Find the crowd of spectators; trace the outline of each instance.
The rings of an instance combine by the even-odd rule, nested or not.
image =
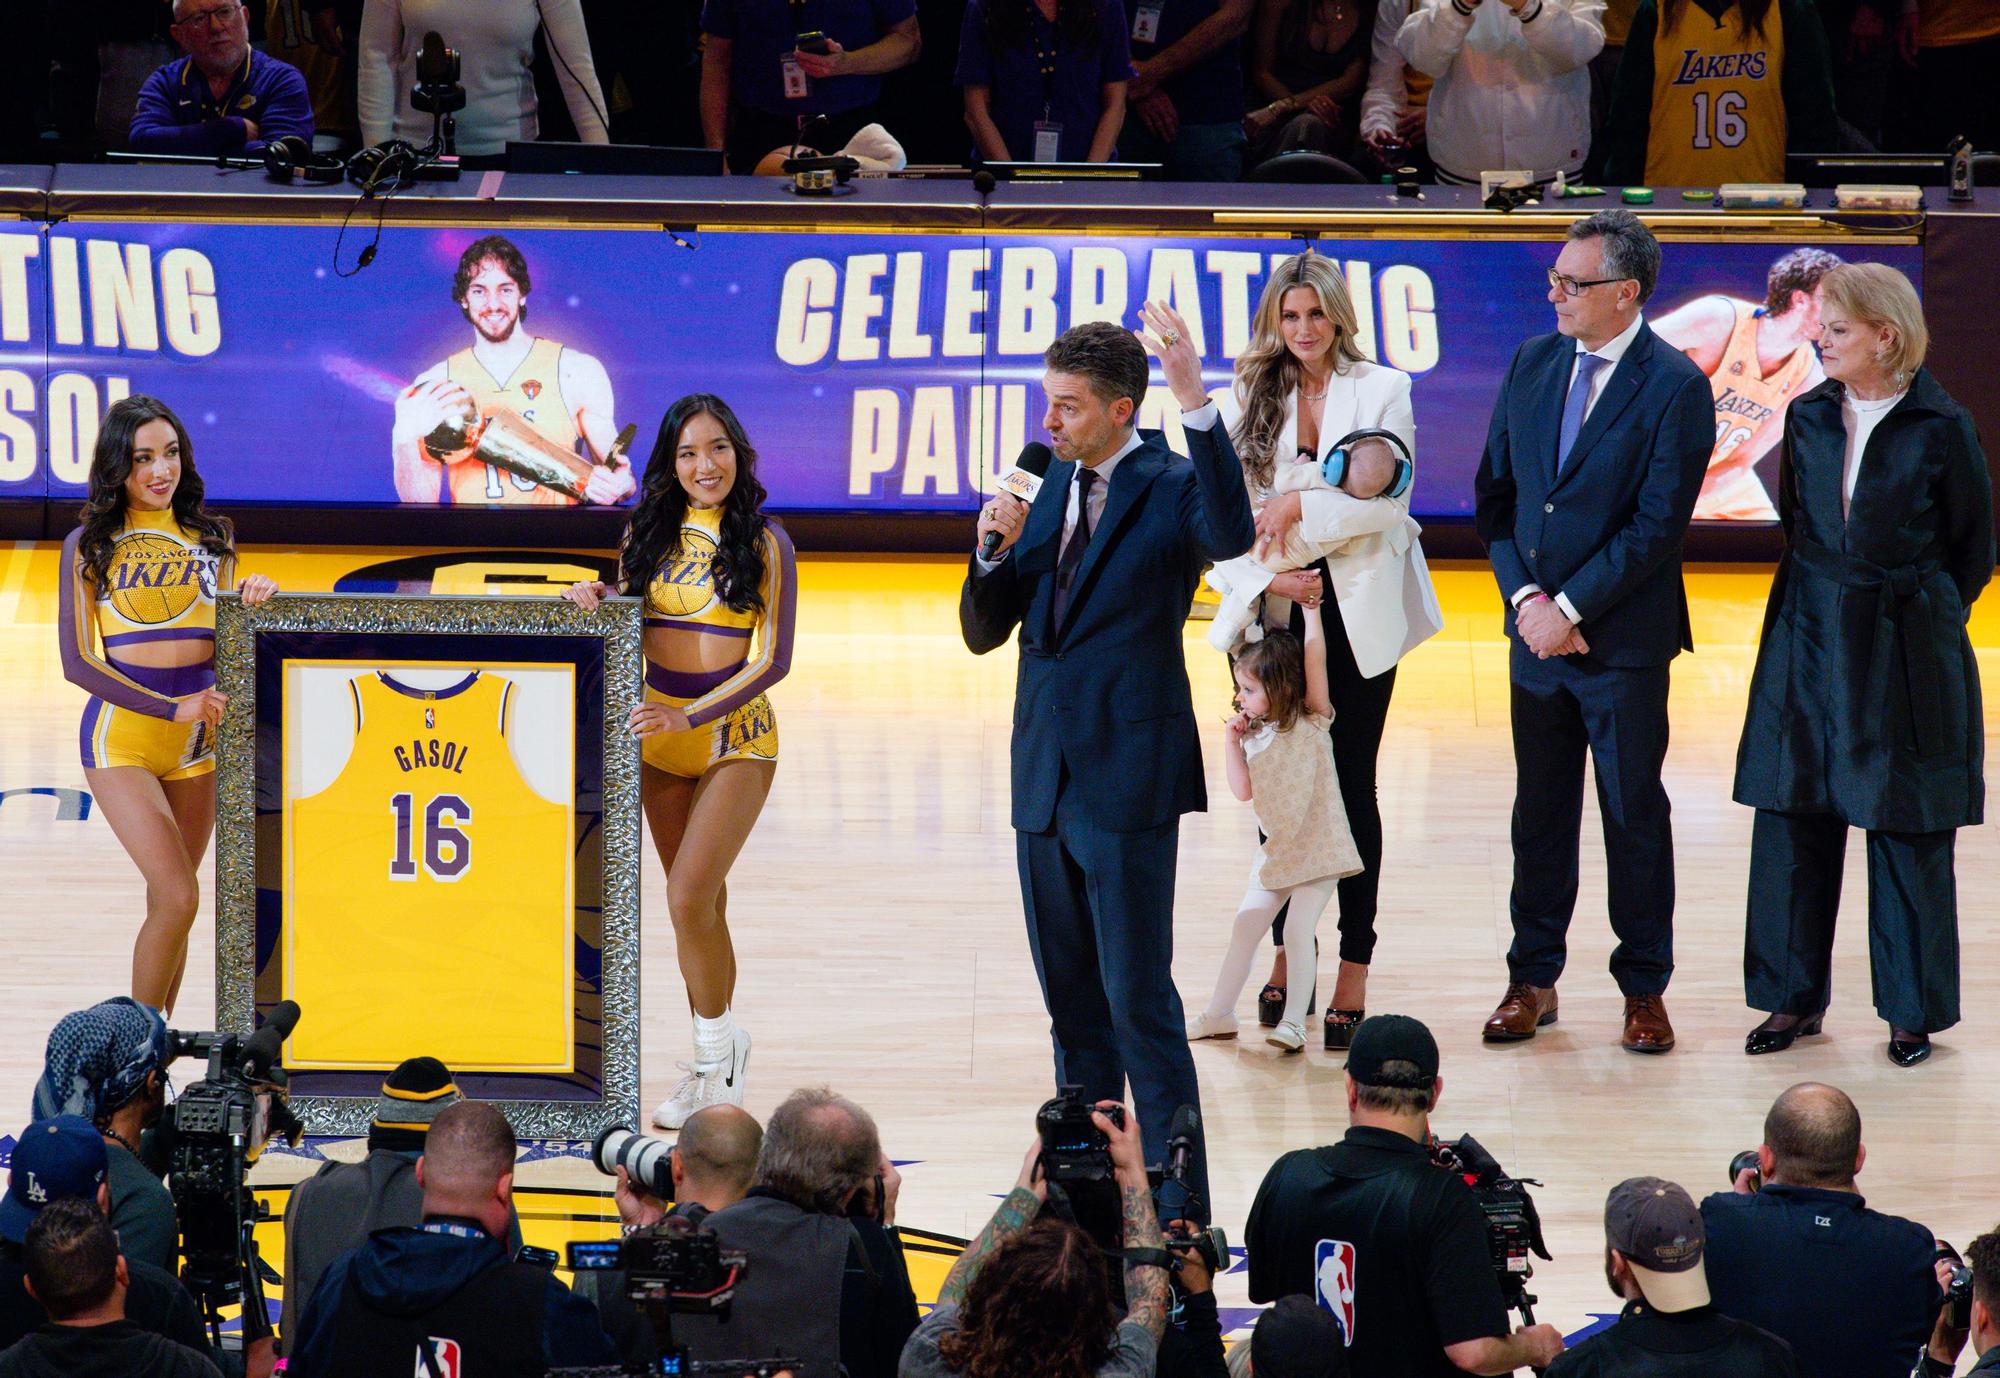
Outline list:
[[[509,141],[616,143],[722,149],[730,172],[751,173],[782,148],[853,149],[888,167],[1038,160],[1156,163],[1170,181],[1367,180],[1407,167],[1423,179],[1469,182],[1496,168],[1621,185],[1783,180],[1785,153],[1942,152],[1961,136],[1981,150],[2000,148],[2000,107],[1987,88],[2000,63],[2000,5],[1987,0],[664,0],[112,0],[90,7],[19,0],[15,40],[0,55],[0,161],[81,160],[110,151],[253,156],[289,134],[334,151],[428,135],[431,120],[409,102],[422,35],[434,30],[462,54],[466,106],[457,116],[457,149],[471,165],[501,166]]]
[[[1730,1189],[1697,1202],[1677,1183],[1642,1175],[1611,1186],[1604,1209],[1603,1277],[1622,1310],[1570,1347],[1552,1324],[1513,1325],[1482,1207],[1461,1171],[1439,1165],[1430,1119],[1444,1088],[1436,1039],[1414,1018],[1379,1014],[1356,1029],[1343,1078],[1350,1127],[1340,1142],[1281,1153],[1256,1191],[1244,1236],[1250,1300],[1269,1304],[1246,1341],[1225,1352],[1201,1221],[1159,1219],[1158,1184],[1137,1128],[1108,1100],[1090,1112],[1102,1143],[1102,1171],[1055,1173],[1038,1135],[990,1221],[959,1255],[922,1318],[895,1221],[900,1178],[866,1109],[825,1087],[794,1091],[762,1124],[734,1105],[698,1111],[644,1184],[618,1168],[613,1196],[626,1232],[713,1233],[720,1248],[752,1259],[724,1316],[677,1316],[672,1339],[698,1361],[785,1354],[796,1378],[1225,1378],[1394,1378],[1545,1370],[1554,1378],[1946,1378],[1969,1352],[1975,1373],[2000,1373],[2000,1228],[1958,1251],[1921,1224],[1869,1207],[1856,1184],[1867,1160],[1859,1108],[1836,1087],[1806,1082],[1779,1095]],[[541,1374],[557,1366],[660,1372],[659,1337],[618,1271],[578,1271],[571,1286],[522,1246],[514,1198],[517,1138],[494,1106],[463,1098],[443,1063],[408,1059],[385,1079],[363,1160],[328,1164],[289,1193],[279,1333],[218,1345],[181,1274],[173,1203],[155,1153],[167,1044],[122,998],[67,1016],[51,1034],[33,1122],[19,1133],[0,1213],[0,1376],[156,1374],[187,1378],[392,1372]]]

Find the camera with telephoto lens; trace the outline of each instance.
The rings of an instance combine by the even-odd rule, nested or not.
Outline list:
[[[1934,1256],[1935,1261],[1947,1261],[1950,1265],[1949,1280],[1945,1287],[1945,1300],[1942,1314],[1946,1327],[1955,1330],[1970,1329],[1974,1286],[1974,1270],[1966,1264],[1957,1250],[1940,1240]]]
[[[297,1145],[304,1129],[288,1109],[288,1076],[277,1063],[284,1042],[300,1018],[299,1006],[286,1000],[275,1007],[254,1035],[169,1031],[167,1061],[196,1056],[206,1059],[205,1075],[181,1091],[163,1127],[173,1202],[181,1236],[182,1278],[213,1326],[223,1305],[242,1304],[251,1336],[262,1333],[250,1318],[266,1317],[262,1283],[275,1278],[259,1258],[253,1230],[269,1213],[246,1184],[246,1173],[272,1136]]]
[[[627,1375],[725,1375],[729,1378],[774,1378],[779,1373],[804,1367],[797,1358],[697,1360],[673,1340],[671,1316],[678,1314],[728,1318],[737,1284],[748,1269],[747,1254],[724,1248],[715,1232],[685,1218],[671,1216],[656,1225],[638,1229],[618,1240],[571,1240],[567,1246],[569,1266],[576,1274],[622,1272],[627,1296],[651,1323],[660,1357],[654,1365],[551,1367],[550,1378],[623,1378]]]
[[[1485,1221],[1489,1256],[1507,1307],[1518,1310],[1528,1325],[1535,1324],[1531,1308],[1538,1298],[1526,1291],[1526,1282],[1533,1274],[1530,1252],[1546,1261],[1551,1259],[1543,1239],[1538,1213],[1525,1186],[1542,1184],[1532,1179],[1515,1179],[1469,1134],[1450,1144],[1433,1138],[1429,1147],[1433,1163],[1461,1176],[1473,1193]]]
[[[1760,1159],[1757,1149],[1746,1149],[1738,1153],[1731,1159],[1728,1169],[1728,1180],[1733,1189],[1740,1175],[1747,1170],[1750,1174],[1749,1188],[1753,1194],[1760,1189],[1762,1181]]]
[[[1036,1125],[1042,1143],[1041,1162],[1044,1177],[1051,1182],[1093,1181],[1108,1180],[1113,1174],[1108,1139],[1091,1118],[1096,1107],[1084,1098],[1081,1086],[1065,1085],[1037,1110]],[[1125,1123],[1124,1107],[1116,1106],[1101,1112],[1122,1129]]]
[[[672,1201],[674,1197],[671,1161],[674,1146],[664,1140],[620,1127],[602,1130],[593,1141],[590,1160],[605,1176],[615,1176],[618,1168],[623,1167],[634,1186],[663,1202]]]

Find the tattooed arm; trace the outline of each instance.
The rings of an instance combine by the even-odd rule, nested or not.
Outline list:
[[[1026,1230],[1034,1221],[1046,1196],[1046,1183],[1040,1172],[1041,1143],[1038,1136],[1025,1160],[1017,1183],[979,1235],[967,1247],[952,1267],[936,1299],[936,1306],[962,1305],[973,1280],[985,1260],[1003,1243]]]
[[[1151,1194],[1138,1127],[1134,1122],[1121,1128],[1102,1112],[1115,1102],[1101,1102],[1092,1119],[1110,1141],[1110,1151],[1122,1206],[1122,1247],[1126,1250],[1164,1250],[1164,1241]],[[1154,1265],[1135,1263],[1128,1259],[1124,1264],[1124,1279],[1128,1310],[1126,1321],[1144,1327],[1157,1342],[1163,1334],[1170,1297],[1166,1269]]]

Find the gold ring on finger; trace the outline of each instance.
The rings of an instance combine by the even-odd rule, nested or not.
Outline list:
[[[1165,345],[1170,348],[1178,344],[1180,336],[1178,331],[1170,329],[1164,333],[1162,338]]]

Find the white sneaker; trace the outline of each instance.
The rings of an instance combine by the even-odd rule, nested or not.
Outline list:
[[[1238,1024],[1234,1014],[1212,1014],[1204,1012],[1190,1018],[1187,1023],[1187,1037],[1190,1042],[1212,1039],[1235,1039],[1238,1035]]]
[[[1285,1020],[1269,1030],[1266,1035],[1267,1044],[1281,1049],[1288,1054],[1300,1052],[1305,1045],[1305,1031],[1301,1025],[1293,1021]]]
[[[740,1026],[735,1031],[731,1055],[723,1061],[712,1064],[676,1063],[686,1073],[668,1098],[657,1107],[652,1118],[653,1125],[664,1129],[679,1130],[696,1111],[717,1105],[742,1105],[744,1100],[744,1077],[751,1049],[751,1038]]]

